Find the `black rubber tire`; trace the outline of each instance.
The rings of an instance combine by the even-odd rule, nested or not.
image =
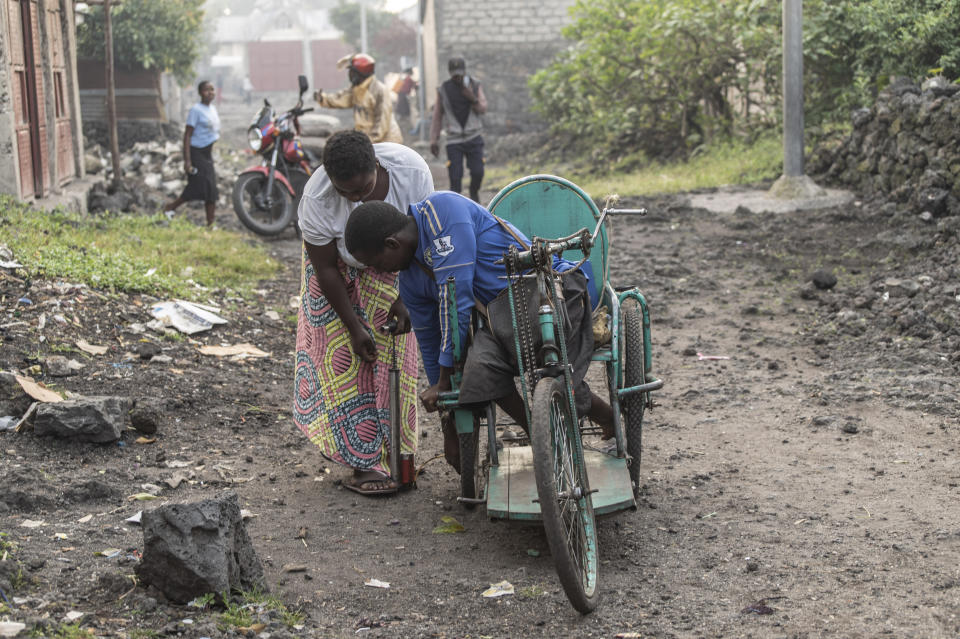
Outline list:
[[[536,482],[545,533],[560,581],[568,598],[575,609],[584,614],[592,613],[599,601],[599,558],[596,533],[596,525],[583,458],[582,448],[577,445],[579,441],[572,439],[572,433],[578,432],[578,426],[572,417],[563,378],[545,377],[538,382],[533,396],[531,434]],[[560,494],[570,495],[578,486],[582,494],[560,498]]]
[[[474,431],[469,433],[459,433],[460,465],[460,497],[471,499],[478,498],[483,493],[482,459],[480,455],[481,442],[487,434],[479,416],[474,414],[473,419]],[[463,503],[464,507],[472,510],[476,504]]]
[[[275,179],[272,194],[274,203],[270,210],[258,209],[252,198],[266,188],[268,178],[260,173],[245,173],[238,178],[233,190],[232,197],[234,210],[240,220],[248,229],[262,236],[274,236],[280,234],[293,222],[296,212],[292,197],[284,185]]]
[[[638,386],[645,383],[645,355],[641,311],[637,302],[629,301],[621,308],[622,318],[621,326],[624,333],[624,352],[622,356],[624,364],[624,387]],[[625,418],[626,450],[631,459],[629,467],[630,478],[634,491],[638,490],[640,485],[640,471],[642,448],[642,430],[646,393],[637,393],[624,397],[622,402]]]

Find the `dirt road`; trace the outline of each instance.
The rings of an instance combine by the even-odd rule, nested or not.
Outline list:
[[[3,571],[10,620],[59,620],[69,609],[87,613],[81,622],[98,636],[131,637],[138,631],[213,637],[232,636],[218,626],[217,613],[172,606],[128,581],[143,535],[123,520],[144,506],[126,498],[145,483],[159,484],[175,472],[187,472],[189,481],[161,493],[162,502],[187,501],[232,488],[253,515],[246,523],[273,592],[307,615],[301,629],[272,622],[269,637],[616,637],[620,632],[645,637],[957,637],[960,633],[960,477],[957,390],[957,225],[898,218],[877,202],[797,215],[712,214],[688,208],[682,197],[645,202],[652,212],[645,220],[613,220],[613,282],[641,285],[652,307],[655,372],[667,381],[646,421],[640,508],[600,522],[602,602],[595,614],[580,616],[562,594],[541,529],[493,522],[456,504],[457,478],[440,459],[428,464],[416,489],[388,499],[365,499],[337,486],[346,473],[323,460],[290,420],[294,333],[288,302],[298,287],[298,246],[292,235],[267,243],[286,267],[254,303],[229,301],[230,325],[199,337],[201,343],[253,342],[272,357],[236,362],[198,355],[195,344],[130,333],[130,323],[146,321],[147,299],[48,288],[49,283],[0,280],[6,301],[29,295],[37,306],[18,309],[28,328],[6,329],[0,368],[21,370],[50,353],[51,346],[81,339],[115,345],[107,356],[87,360],[83,374],[58,382],[75,393],[163,397],[166,421],[155,444],[135,444],[132,431],[121,446],[76,445],[9,432],[0,433],[0,528],[15,545],[19,579]],[[40,304],[55,298],[80,320],[37,329]],[[423,418],[420,463],[440,452],[439,427],[431,414]],[[141,338],[159,342],[172,361],[162,365],[129,357]],[[834,273],[839,281],[830,291],[812,288],[809,275],[819,268]],[[516,595],[485,599],[480,592],[504,579],[515,585]],[[442,517],[454,516],[466,530],[455,534],[433,534]],[[94,556],[106,546],[125,550],[118,558]],[[391,583],[389,590],[363,586],[369,577]],[[279,323],[264,315],[269,308],[283,311]],[[189,461],[184,470],[171,470],[170,460]],[[307,566],[306,572],[284,572],[293,563]],[[46,522],[39,528],[23,527],[26,519]]]

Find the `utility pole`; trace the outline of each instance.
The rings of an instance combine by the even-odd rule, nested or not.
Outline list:
[[[423,26],[424,16],[424,0],[419,0],[418,7],[417,44],[417,55],[419,70],[419,83],[417,87],[418,115],[418,122],[416,128],[418,132],[419,140],[423,144],[427,139],[426,108],[426,84],[424,50],[424,30]]]
[[[367,14],[367,10],[365,0],[360,0],[360,18],[361,40],[361,52],[369,54],[368,45]]]
[[[784,162],[784,175],[788,177],[798,177],[804,175],[804,158],[803,65],[802,21],[802,0],[783,0],[782,14],[783,28],[783,62],[782,66],[783,84],[783,102],[784,136],[783,140]]]
[[[111,15],[111,0],[101,0],[101,2],[88,2],[88,4],[102,4],[104,11],[104,21],[106,72],[105,77],[106,89],[107,123],[110,136],[110,146],[113,174],[113,186],[120,186],[121,180],[120,157],[118,139],[115,87],[114,58]]]
[[[814,197],[825,194],[823,190],[804,174],[804,116],[803,75],[802,0],[782,0],[782,16],[783,40],[782,44],[783,120],[783,157],[784,173],[770,189],[770,196],[782,198]]]

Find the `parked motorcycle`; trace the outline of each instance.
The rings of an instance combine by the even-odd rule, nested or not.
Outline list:
[[[302,75],[298,77],[299,95],[297,105],[278,117],[267,99],[254,118],[247,135],[250,148],[263,158],[261,163],[243,171],[236,181],[232,196],[234,209],[241,222],[253,232],[266,236],[277,235],[296,222],[298,205],[304,188],[318,161],[301,143],[298,117],[314,108],[303,108],[303,96],[308,88],[307,78]]]

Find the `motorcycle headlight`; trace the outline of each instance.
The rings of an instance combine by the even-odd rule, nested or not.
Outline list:
[[[260,129],[256,127],[251,127],[248,131],[248,143],[251,149],[256,152],[260,150],[262,146],[262,138]]]

